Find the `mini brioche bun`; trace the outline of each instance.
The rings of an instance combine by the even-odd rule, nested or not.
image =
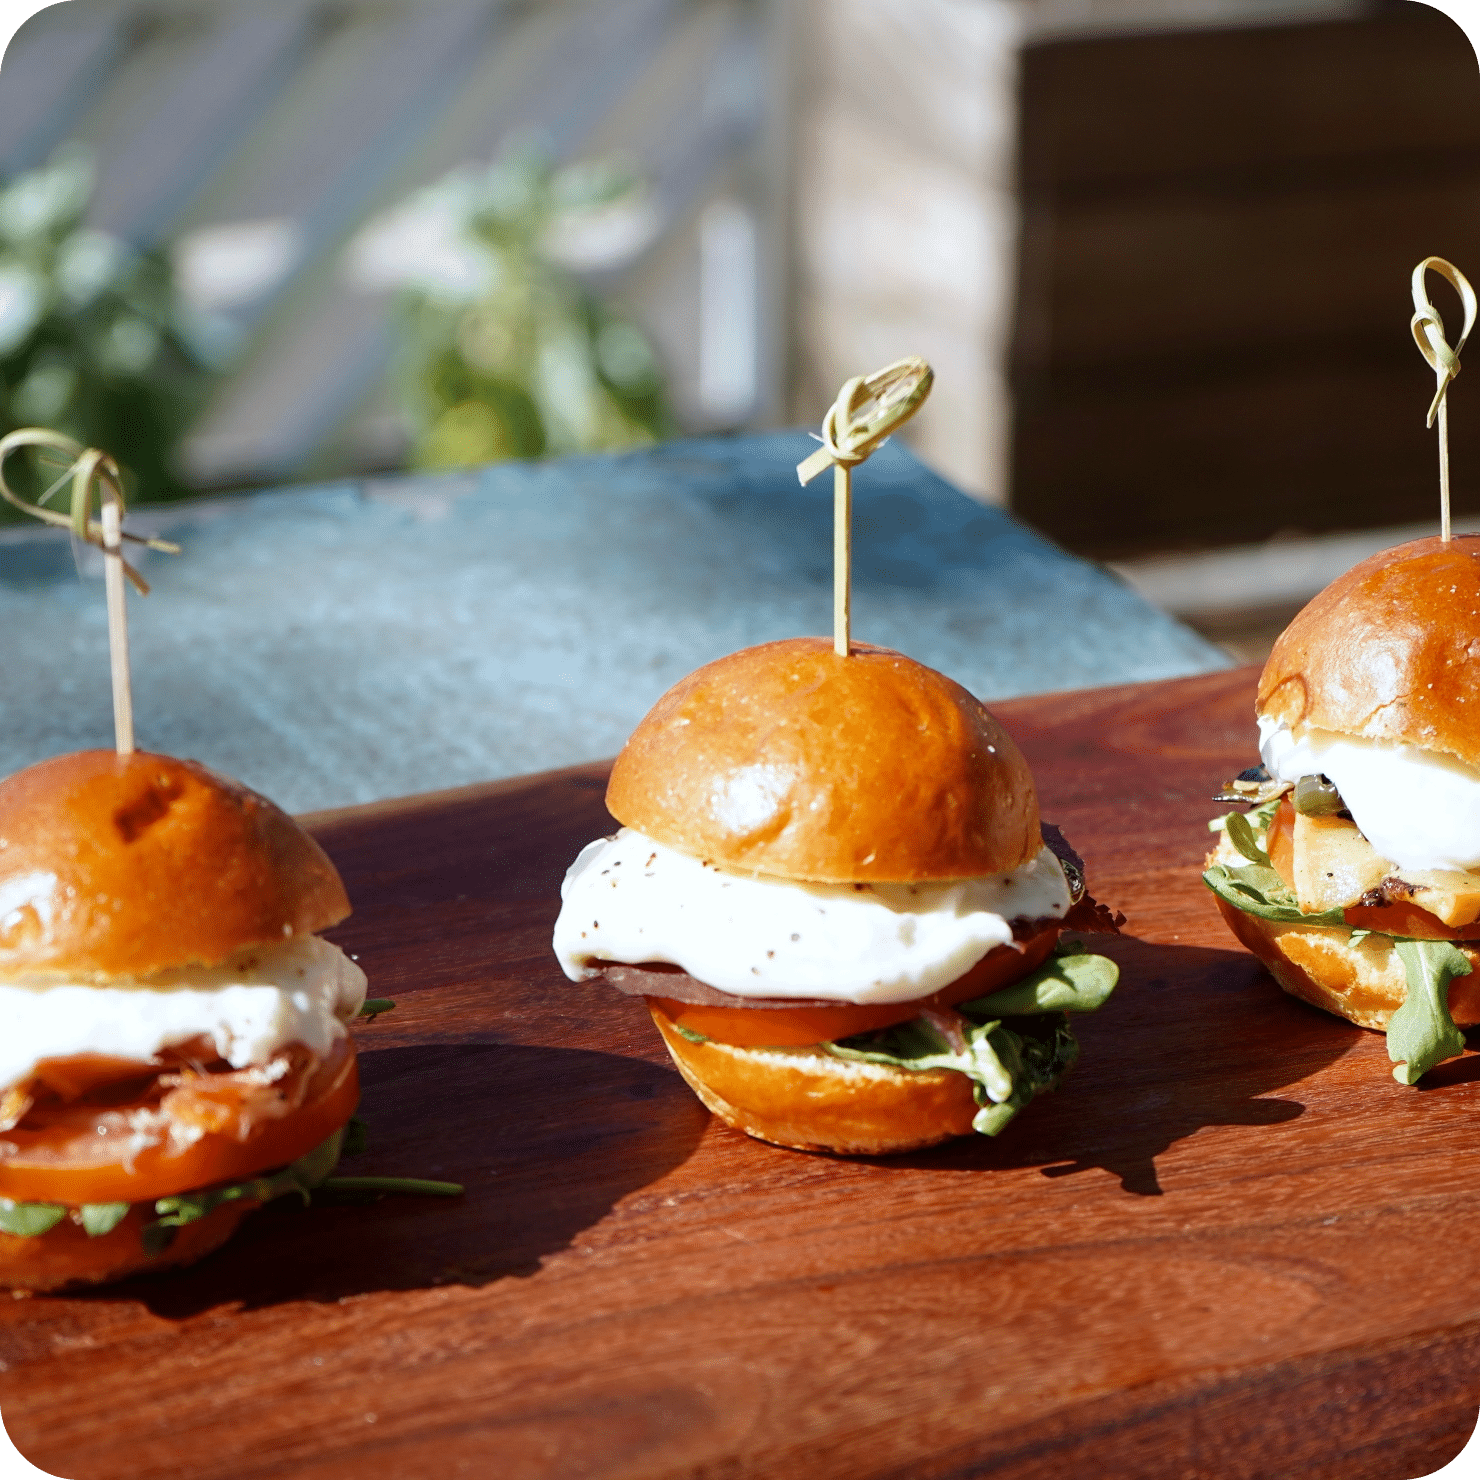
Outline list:
[[[1266,967],[1286,993],[1364,1027],[1385,1031],[1394,1011],[1405,1002],[1407,990],[1404,967],[1390,937],[1375,932],[1352,944],[1350,927],[1329,927],[1270,921],[1243,911],[1218,898],[1216,903],[1231,931]],[[1456,978],[1449,985],[1448,1005],[1455,1023],[1462,1028],[1480,1023],[1480,942],[1453,941],[1475,968],[1470,975]]]
[[[93,1237],[67,1217],[46,1233],[33,1236],[18,1236],[0,1232],[0,1290],[37,1293],[111,1282],[139,1273],[151,1273],[180,1267],[198,1261],[228,1240],[246,1214],[259,1206],[253,1201],[238,1201],[221,1204],[199,1220],[181,1226],[167,1249],[152,1258],[144,1252],[141,1236],[144,1225],[154,1219],[151,1203],[136,1204],[110,1233]]]
[[[814,882],[907,882],[964,878],[1007,872],[1034,858],[1042,846],[1036,794],[1029,769],[1017,747],[981,702],[956,682],[894,651],[855,642],[846,658],[835,654],[830,638],[798,638],[748,648],[702,667],[675,684],[637,727],[615,763],[605,801],[618,821],[668,846],[738,870]]]
[[[1480,768],[1480,644],[1480,535],[1457,535],[1447,544],[1435,537],[1416,541],[1377,553],[1332,582],[1299,613],[1276,642],[1260,679],[1256,713],[1285,721],[1292,729],[1313,728],[1438,751]]]
[[[195,762],[158,755],[97,750],[50,759],[0,782],[0,978],[38,969],[95,977],[143,975],[170,967],[220,963],[242,948],[318,932],[346,917],[350,907],[336,869],[316,842],[272,802]]]
[[[670,1017],[654,999],[648,999],[649,1010],[680,1073],[707,1108],[728,1124],[756,1138],[790,1149],[857,1155],[879,1155],[906,1152],[970,1133],[977,1107],[971,1079],[952,1070],[911,1071],[862,1062],[844,1061],[810,1048],[744,1048],[713,1041],[695,1043],[677,1032]]]

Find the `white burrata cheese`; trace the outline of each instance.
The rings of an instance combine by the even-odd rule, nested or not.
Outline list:
[[[1012,872],[957,881],[916,883],[815,884],[725,870],[625,828],[584,848],[566,875],[554,938],[554,950],[568,978],[582,981],[598,974],[597,961],[673,963],[707,985],[744,997],[814,998],[861,1004],[907,1001],[931,994],[958,978],[993,948],[1013,940],[1012,919],[1062,918],[1072,901],[1062,868],[1049,848]]]
[[[1480,867],[1480,772],[1450,756],[1413,746],[1350,736],[1308,727],[1295,734],[1285,721],[1259,717],[1261,756],[1272,777],[1293,782],[1305,775],[1325,774],[1337,788],[1357,827],[1379,853],[1403,869],[1470,871]]]
[[[322,1056],[347,1032],[344,1025],[358,1013],[366,995],[366,974],[337,947],[318,937],[308,936],[252,948],[220,966],[179,968],[139,978],[113,976],[96,983],[72,981],[52,971],[0,978],[0,1091],[31,1076],[40,1060],[95,1054],[148,1062],[161,1050],[204,1036],[234,1069],[267,1062],[289,1044],[300,1043]]]

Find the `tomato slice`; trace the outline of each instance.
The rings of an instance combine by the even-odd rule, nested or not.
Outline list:
[[[40,1129],[15,1129],[0,1135],[0,1197],[21,1201],[48,1201],[76,1206],[88,1202],[141,1201],[249,1177],[286,1164],[309,1152],[350,1119],[359,1100],[358,1072],[353,1044],[346,1037],[314,1068],[300,1106],[283,1117],[263,1120],[244,1137],[209,1131],[182,1148],[172,1149],[168,1142],[131,1152],[119,1145],[116,1124],[105,1124],[97,1107],[79,1106],[48,1116],[48,1123]]]
[[[650,1008],[660,1011],[673,1024],[733,1046],[752,1047],[809,1046],[908,1021],[929,1006],[950,1006],[997,990],[1032,971],[1047,958],[1060,933],[1058,921],[1046,925],[1025,940],[992,949],[961,977],[928,997],[890,1004],[788,1009],[700,1006],[660,997],[647,997]]]

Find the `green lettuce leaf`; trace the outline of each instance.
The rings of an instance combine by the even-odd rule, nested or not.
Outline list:
[[[1086,953],[1081,950],[1068,950],[1052,958],[1030,975],[996,992],[960,1005],[957,1010],[979,1020],[1065,1011],[1086,1012],[1097,1010],[1110,996],[1118,980],[1118,966],[1107,958]]]
[[[1387,1030],[1387,1046],[1397,1082],[1413,1085],[1434,1065],[1464,1052],[1465,1036],[1454,1023],[1447,1003],[1448,987],[1454,977],[1471,973],[1471,966],[1464,954],[1449,941],[1390,937],[1403,963],[1408,987],[1404,1004],[1392,1014]],[[1260,844],[1279,799],[1246,815],[1233,813],[1220,820],[1234,846],[1250,862],[1243,866],[1214,865],[1204,872],[1204,882],[1221,898],[1242,911],[1280,923],[1339,926],[1346,923],[1343,909],[1301,913],[1294,893],[1273,868]],[[1353,929],[1347,942],[1354,947],[1374,931]],[[1258,819],[1258,831],[1249,821]]]
[[[1295,894],[1274,869],[1266,864],[1251,863],[1243,866],[1213,865],[1203,873],[1204,882],[1215,894],[1240,910],[1275,922],[1314,925],[1345,925],[1345,914],[1340,908],[1304,914],[1298,907]]]
[[[9,1199],[0,1198],[0,1232],[23,1237],[38,1236],[47,1232],[66,1216],[67,1208],[58,1204],[35,1202],[16,1202]]]
[[[125,1201],[83,1205],[79,1211],[79,1222],[90,1237],[100,1237],[110,1232],[128,1216],[131,1204]]]
[[[1455,977],[1470,974],[1472,966],[1462,951],[1447,940],[1394,939],[1394,946],[1404,966],[1407,983],[1405,1002],[1392,1015],[1387,1030],[1388,1053],[1395,1065],[1393,1076],[1400,1083],[1411,1085],[1438,1062],[1461,1055],[1465,1047],[1465,1037],[1454,1023],[1447,1004],[1448,986]]]
[[[264,1203],[295,1192],[307,1203],[312,1193],[322,1191],[360,1197],[394,1193],[456,1197],[464,1191],[460,1184],[409,1178],[331,1176],[341,1156],[364,1149],[365,1124],[356,1117],[312,1151],[280,1171],[238,1183],[160,1198],[154,1201],[155,1219],[142,1228],[142,1242],[151,1258],[167,1249],[181,1227],[200,1219],[224,1203],[245,1199]],[[47,1233],[67,1216],[68,1208],[60,1204],[12,1201],[0,1197],[0,1232],[29,1237]],[[126,1218],[132,1205],[127,1201],[82,1205],[73,1215],[91,1238],[108,1234]]]
[[[1224,828],[1235,848],[1250,862],[1267,868],[1271,866],[1270,857],[1259,841],[1267,835],[1267,826],[1257,834],[1245,814],[1234,812],[1224,817]]]
[[[995,1136],[1038,1094],[1054,1088],[1078,1057],[1079,1047],[1069,1026],[1067,1010],[1093,1011],[1107,1000],[1119,977],[1114,962],[1072,948],[1003,990],[956,1006],[962,1020],[963,1046],[957,1050],[929,1020],[921,1018],[820,1046],[832,1056],[920,1072],[946,1068],[972,1079],[979,1110],[972,1124],[977,1132]]]
[[[344,1134],[342,1128],[303,1157],[277,1172],[238,1183],[160,1198],[155,1201],[154,1210],[158,1216],[141,1230],[144,1248],[149,1257],[156,1257],[170,1246],[181,1227],[205,1217],[224,1203],[243,1199],[265,1203],[296,1192],[307,1205],[312,1190],[325,1181],[339,1160]]]
[[[1263,844],[1281,798],[1276,798],[1246,814],[1232,812],[1209,826],[1226,831],[1231,843],[1249,863],[1241,866],[1214,864],[1203,873],[1204,882],[1222,899],[1242,911],[1280,923],[1300,923],[1312,925],[1345,925],[1344,911],[1337,909],[1304,914],[1299,908],[1296,895],[1274,868]]]
[[[1079,1049],[1064,1013],[1054,1013],[1011,1019],[1011,1026],[997,1019],[978,1024],[966,1019],[963,1025],[964,1049],[956,1051],[939,1031],[923,1018],[820,1046],[827,1052],[841,1059],[881,1064],[910,1071],[953,1070],[972,1080],[979,1109],[972,1128],[986,1135],[997,1135],[1036,1094],[1052,1089],[1078,1058]]]

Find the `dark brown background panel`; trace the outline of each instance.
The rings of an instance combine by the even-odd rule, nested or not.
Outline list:
[[[1409,273],[1423,255],[1445,255],[1480,279],[1480,70],[1464,33],[1430,7],[1406,2],[1351,20],[1317,25],[1074,41],[1029,47],[1024,57],[1022,167],[1024,222],[1013,374],[1016,409],[1013,507],[1074,548],[1101,555],[1258,539],[1283,531],[1360,527],[1434,517],[1437,483],[1434,438],[1422,424],[1434,381],[1410,339]],[[1457,512],[1480,511],[1480,403],[1458,386],[1451,426]],[[1459,299],[1431,277],[1434,300],[1457,334]]]

